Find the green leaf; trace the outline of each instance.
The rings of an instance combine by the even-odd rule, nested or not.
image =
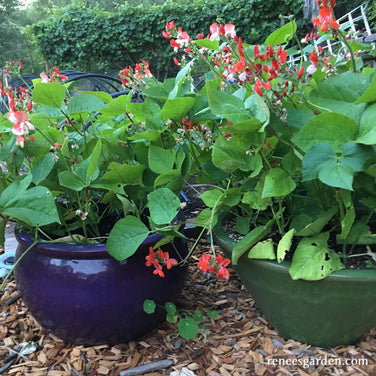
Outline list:
[[[81,94],[79,95],[75,95],[69,102],[67,108],[70,115],[82,112],[86,112],[90,113],[95,111],[96,112],[104,108],[105,105],[100,99],[93,95],[85,94]]]
[[[357,104],[358,99],[365,93],[369,85],[369,79],[360,73],[354,73],[348,72],[340,75],[330,77],[321,82],[310,94],[308,100],[310,102],[324,111],[332,111],[343,115],[353,119],[358,122],[363,112],[365,107],[364,103]]]
[[[302,169],[303,181],[312,180],[318,178],[320,171],[326,167],[330,166],[333,167],[337,165],[337,155],[330,145],[325,142],[320,142],[310,148],[304,156],[302,163]]]
[[[361,103],[365,103],[363,102],[369,103],[375,101],[376,101],[376,75],[374,75],[372,81],[370,85],[364,94],[355,102],[356,104]]]
[[[262,198],[261,195],[259,191],[247,191],[244,195],[242,201],[244,203],[249,205],[252,209],[259,210],[265,210],[269,206],[270,202],[269,198]]]
[[[274,220],[270,220],[267,224],[263,226],[259,226],[255,228],[251,231],[242,239],[238,242],[235,245],[232,252],[232,262],[235,266],[240,257],[258,242],[270,233]]]
[[[141,165],[127,165],[115,162],[111,162],[108,167],[107,172],[102,176],[102,180],[111,183],[127,185],[138,185],[143,186],[142,178],[145,166]]]
[[[34,227],[47,225],[53,223],[60,223],[60,222],[54,198],[52,194],[47,188],[38,186],[27,189],[32,179],[31,174],[21,181],[14,182],[3,191],[0,197],[0,211],[3,216],[13,218]]]
[[[296,228],[296,236],[311,236],[318,235],[322,230],[325,226],[332,218],[336,213],[337,213],[338,209],[336,205],[328,210],[320,213],[320,214],[314,216],[313,218],[309,215],[305,214],[301,214],[295,217],[291,223],[291,227]]]
[[[155,302],[152,300],[146,299],[143,304],[143,309],[147,314],[151,314],[155,312],[156,306]]]
[[[167,313],[166,318],[166,320],[167,322],[175,324],[177,322],[178,316],[179,315],[173,315],[169,313]]]
[[[345,215],[343,219],[341,221],[341,228],[342,230],[340,235],[340,239],[346,239],[352,227],[355,220],[356,215],[355,210],[351,196],[351,192],[347,190],[343,190],[342,193],[342,201],[344,205],[345,209]]]
[[[368,145],[372,145],[376,144],[376,130],[375,123],[374,119],[376,118],[376,102],[366,108],[362,114],[359,125],[359,136],[356,142]]]
[[[275,46],[288,43],[288,41],[292,39],[297,28],[296,25],[295,21],[293,20],[271,33],[267,38],[264,43],[264,45],[270,45]]]
[[[293,228],[283,235],[283,236],[279,242],[277,248],[277,259],[278,263],[282,262],[284,259],[288,251],[290,250],[292,242],[292,239],[295,233],[295,229]]]
[[[131,101],[132,97],[132,92],[131,92],[127,95],[122,95],[116,98],[107,104],[107,106],[100,111],[104,115],[115,116],[123,114],[127,111],[127,108]]]
[[[36,157],[33,161],[32,166],[31,173],[32,171],[32,179],[33,183],[37,185],[43,181],[49,174],[52,170],[55,164],[52,153],[47,153],[41,158]]]
[[[240,188],[230,188],[225,191],[221,200],[221,204],[224,205],[226,205],[232,207],[236,206],[239,202],[241,198],[242,195],[241,190]]]
[[[330,233],[323,233],[314,237],[304,238],[300,241],[295,251],[291,266],[289,270],[290,275],[293,280],[301,279],[308,280],[319,280],[324,278],[333,272],[343,269],[344,267],[341,262],[338,254],[328,249],[327,242]]]
[[[178,211],[180,207],[180,200],[170,189],[166,188],[158,188],[158,189],[148,194],[147,198],[148,200],[149,208],[152,221],[158,225],[168,224],[171,223],[176,216]]]
[[[216,51],[219,50],[219,41],[215,40],[205,39],[199,39],[201,40],[197,40],[193,41],[195,42],[197,46],[202,47]]]
[[[205,208],[205,209],[201,211],[199,215],[195,218],[194,223],[197,226],[208,228],[213,228],[218,222],[218,215],[214,213],[212,209],[208,208]]]
[[[154,172],[158,174],[162,174],[171,171],[173,168],[175,160],[175,150],[165,149],[158,146],[150,145],[148,152],[148,160],[150,169]]]
[[[93,178],[94,174],[94,173],[98,167],[98,164],[101,152],[102,144],[101,138],[98,138],[98,140],[92,152],[90,159],[89,168],[88,166],[87,174]]]
[[[248,171],[252,169],[253,165],[252,157],[248,154],[245,153],[249,148],[250,141],[249,141],[247,136],[240,136],[238,137],[234,136],[229,139],[224,137],[217,138],[212,150],[212,161],[215,166],[229,174],[239,168],[244,171]]]
[[[57,83],[51,82],[47,83],[38,83],[34,86],[33,93],[33,102],[50,106],[60,108],[64,99],[66,95],[66,91],[65,87]]]
[[[181,120],[193,106],[195,102],[195,99],[191,97],[182,97],[180,98],[168,99],[165,103],[161,111],[160,116],[165,120],[170,119],[177,120]]]
[[[363,171],[364,167],[368,161],[371,161],[375,159],[375,152],[371,147],[350,142],[344,145],[340,162],[341,164],[349,167],[356,172]]]
[[[273,240],[271,239],[267,239],[267,240],[260,242],[259,241],[256,245],[251,248],[248,254],[248,258],[255,259],[266,259],[273,260],[276,258],[273,245]]]
[[[204,318],[203,314],[198,310],[197,310],[193,313],[193,317],[196,322],[199,322],[203,320]]]
[[[109,103],[114,100],[112,96],[108,93],[103,91],[84,91],[80,90],[79,93],[84,94],[95,96],[99,99],[104,103]]]
[[[209,82],[207,85],[207,91],[209,102],[210,108],[214,115],[219,115],[230,121],[232,123],[239,123],[250,119],[250,117],[245,109],[244,102],[236,96],[217,90],[216,89],[216,82]]]
[[[235,226],[234,231],[242,235],[246,235],[249,231],[250,227],[250,218],[241,216],[240,216],[236,218],[236,222]]]
[[[306,152],[312,147],[319,143],[324,142],[328,143],[336,153],[340,153],[347,142],[355,140],[357,132],[357,125],[354,120],[339,113],[322,113],[309,120],[308,122],[296,135],[292,140],[299,148]]]
[[[109,254],[119,261],[126,259],[133,255],[149,234],[148,228],[136,217],[129,215],[121,219],[115,224],[110,233],[107,240],[106,247]]]
[[[191,339],[195,337],[198,333],[198,325],[196,321],[194,319],[190,318],[184,318],[179,321],[178,325],[179,335],[185,339]]]
[[[350,190],[354,189],[352,187],[354,171],[351,167],[340,164],[333,166],[328,166],[324,168],[320,171],[319,176],[320,181],[321,181],[329,186]]]
[[[211,207],[211,208],[217,205],[220,201],[223,195],[223,192],[218,189],[211,189],[204,192],[204,193],[200,195],[200,199],[204,202],[206,206]]]
[[[175,314],[177,310],[176,305],[174,303],[168,302],[166,303],[165,304],[165,308],[168,314],[175,315]]]
[[[270,170],[266,176],[262,193],[262,198],[273,197],[278,197],[285,196],[292,192],[296,187],[296,185],[292,178],[283,170],[280,168],[274,168]]]

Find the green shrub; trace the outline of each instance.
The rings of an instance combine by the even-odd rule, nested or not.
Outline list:
[[[208,32],[210,25],[219,19],[224,23],[236,24],[237,34],[249,43],[258,43],[263,41],[269,33],[280,26],[283,21],[279,16],[284,15],[295,14],[303,25],[302,14],[303,0],[282,0],[276,8],[275,2],[260,0],[234,0],[230,3],[226,0],[196,0],[189,2],[179,0],[149,7],[125,5],[121,7],[117,13],[112,13],[75,6],[64,8],[60,14],[36,24],[34,30],[41,52],[51,65],[56,65],[62,68],[73,68],[91,71],[100,70],[116,70],[135,63],[144,59],[150,62],[154,74],[161,79],[176,69],[173,63],[173,50],[162,36],[166,21],[175,20],[175,24],[193,34],[200,32]]]

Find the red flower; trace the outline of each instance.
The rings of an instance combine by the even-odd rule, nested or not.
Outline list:
[[[303,75],[304,71],[304,67],[301,67],[298,72],[297,77],[299,80]]]
[[[314,66],[316,67],[318,63],[318,57],[315,50],[313,49],[311,53],[311,57],[310,55],[309,59]]]
[[[174,59],[174,63],[177,65],[179,65],[179,62],[177,58],[175,57]]]
[[[199,259],[199,261],[197,265],[202,271],[206,272],[208,271],[209,263],[210,259],[211,261],[212,256],[207,254],[203,254]]]
[[[19,60],[18,63],[18,64],[21,69],[23,65],[21,60]]]
[[[179,48],[180,46],[180,44],[178,43],[173,39],[170,40],[170,45],[175,48]]]
[[[244,70],[245,68],[242,63],[238,62],[237,62],[234,66],[232,70],[236,73],[236,72],[240,72]]]
[[[311,20],[313,22],[315,27],[321,26],[321,31],[325,32],[326,31],[328,30],[328,26],[330,26],[333,28],[338,28],[341,26],[333,19],[332,8],[330,7],[324,6],[326,7],[322,7],[319,11],[319,17]]]
[[[53,67],[53,69],[55,72],[56,73],[59,75],[60,75],[60,72],[58,68],[57,67]]]

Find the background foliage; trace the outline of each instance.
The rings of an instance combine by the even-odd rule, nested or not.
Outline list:
[[[239,35],[248,43],[262,43],[267,35],[286,21],[281,15],[297,15],[298,27],[302,34],[311,29],[310,17],[303,19],[303,6],[315,0],[247,0],[235,0],[231,2],[224,0],[195,0],[190,2],[155,0],[129,0],[125,3],[121,0],[35,0],[26,7],[20,7],[20,0],[0,0],[0,68],[8,61],[21,59],[24,63],[24,72],[31,71],[38,73],[46,68],[46,61],[51,65],[56,65],[63,69],[71,68],[95,72],[116,71],[143,59],[150,61],[155,75],[161,79],[169,72],[173,73],[177,68],[172,62],[173,53],[167,41],[161,35],[166,21],[174,20],[191,34],[203,31],[207,32],[209,25],[219,17],[223,22],[236,24]],[[338,18],[361,3],[363,0],[337,0],[335,12]],[[371,28],[376,31],[376,3],[371,1],[368,10],[368,16],[371,22]]]
[[[230,3],[226,0],[197,0],[190,2],[179,0],[146,7],[141,5],[135,6],[128,3],[120,7],[117,12],[107,12],[103,10],[74,5],[65,9],[56,16],[38,23],[33,28],[41,51],[51,65],[55,65],[92,71],[99,70],[118,69],[144,59],[149,61],[154,69],[154,74],[159,77],[167,74],[169,68],[173,68],[172,59],[173,52],[168,43],[162,36],[166,21],[175,20],[175,24],[186,30],[195,37],[198,32],[208,32],[210,24],[220,19],[225,23],[232,23],[236,25],[238,34],[247,42],[260,42],[273,30],[279,27],[284,20],[278,16],[296,13],[302,22],[302,0],[280,0],[278,8],[273,1],[255,0],[234,0]]]

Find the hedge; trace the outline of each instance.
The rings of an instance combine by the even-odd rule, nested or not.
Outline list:
[[[172,63],[173,50],[162,36],[166,21],[175,20],[175,24],[181,27],[194,37],[200,32],[207,32],[210,25],[220,19],[222,23],[232,23],[236,25],[237,34],[247,43],[258,43],[263,41],[268,34],[280,26],[283,21],[280,15],[296,14],[300,24],[304,24],[302,17],[303,0],[282,0],[278,2],[262,0],[196,0],[190,1],[178,0],[148,7],[132,6],[127,3],[114,13],[73,6],[62,9],[59,15],[37,23],[33,28],[41,52],[51,65],[57,65],[64,69],[73,68],[90,71],[101,71],[121,68],[145,59],[150,62],[155,75],[160,78],[174,68]]]

